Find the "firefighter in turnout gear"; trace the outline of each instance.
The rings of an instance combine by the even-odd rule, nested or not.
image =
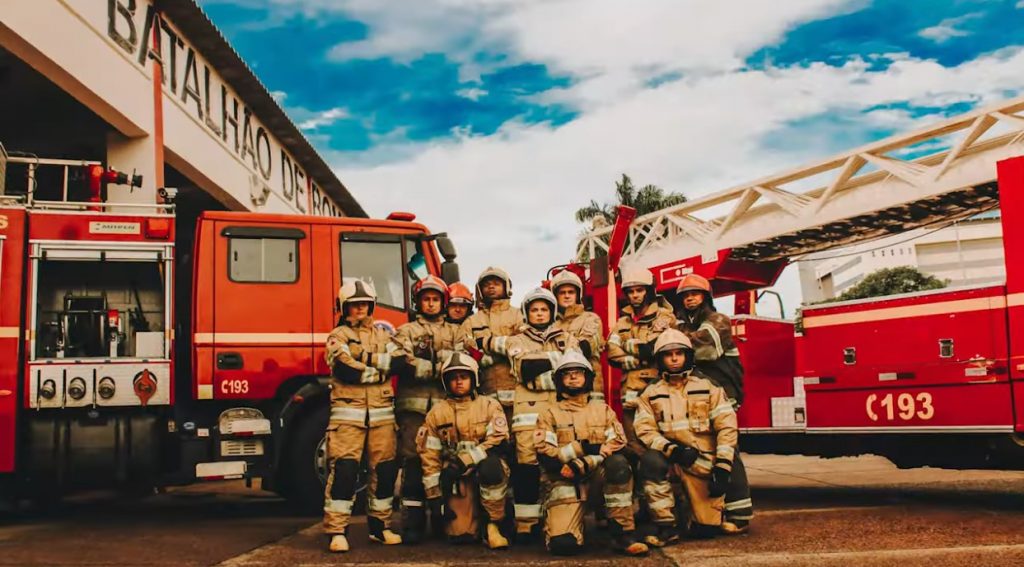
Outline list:
[[[550,287],[558,302],[558,314],[556,325],[574,336],[579,342],[581,351],[590,362],[595,374],[593,390],[590,395],[591,399],[604,401],[604,383],[600,370],[601,366],[600,357],[604,347],[602,322],[598,315],[585,310],[582,303],[583,291],[583,281],[574,273],[566,269],[555,275],[550,282]]]
[[[649,270],[641,268],[623,273],[621,287],[629,303],[623,310],[623,315],[612,327],[607,342],[608,360],[611,365],[620,368],[623,374],[621,390],[624,424],[628,442],[627,450],[634,462],[647,450],[638,439],[633,427],[634,415],[639,395],[647,386],[658,379],[657,364],[653,357],[653,347],[660,334],[667,329],[674,328],[676,320],[669,304],[656,295],[653,276]]]
[[[506,415],[510,415],[515,391],[515,382],[508,359],[503,353],[508,339],[518,333],[524,321],[520,311],[511,307],[509,300],[511,293],[511,280],[506,271],[498,267],[488,267],[479,276],[476,287],[478,310],[467,318],[461,325],[467,351],[479,358],[480,368],[480,394],[495,397],[505,407]]]
[[[364,451],[368,456],[368,527],[371,540],[388,545],[401,543],[401,537],[390,529],[394,489],[397,476],[394,393],[388,374],[395,346],[388,332],[376,326],[372,315],[376,301],[376,292],[371,284],[357,279],[346,282],[340,289],[338,296],[342,314],[339,324],[329,335],[326,344],[326,362],[332,373],[331,386],[331,408],[326,437],[329,474],[326,486],[324,524],[325,532],[331,536],[329,549],[334,552],[348,551],[347,530],[352,512],[359,469]]]
[[[603,491],[604,503],[613,548],[628,555],[642,555],[647,553],[648,547],[634,538],[635,524],[632,507],[633,479],[630,463],[622,453],[626,445],[624,430],[612,409],[604,402],[591,397],[595,374],[589,361],[582,352],[571,350],[562,356],[555,370],[554,378],[559,401],[541,412],[534,436],[538,458],[544,470],[544,483],[547,493],[544,529],[547,549],[555,555],[574,555],[583,550],[585,504],[591,491]]]
[[[692,537],[711,537],[719,532],[723,520],[724,498],[728,487],[737,445],[738,432],[736,414],[724,390],[694,369],[694,352],[689,339],[680,331],[671,328],[660,335],[654,349],[662,379],[645,390],[640,396],[635,415],[635,430],[640,439],[649,449],[642,457],[639,470],[652,519],[657,527],[657,533],[650,536],[647,543],[658,546],[665,545],[678,537],[675,510],[675,499],[670,480],[681,482],[690,509],[689,532]]]
[[[486,517],[485,537],[487,545],[493,549],[507,548],[509,544],[503,525],[505,521],[509,468],[504,459],[509,438],[508,424],[502,406],[493,398],[476,395],[478,364],[468,354],[455,352],[449,355],[442,365],[442,380],[448,397],[432,407],[417,437],[417,446],[422,459],[422,471],[428,502],[436,517],[444,518],[446,533],[450,541],[457,543],[476,541],[480,530],[478,511],[481,506]]]
[[[534,444],[534,432],[540,413],[558,400],[552,372],[566,349],[579,349],[575,337],[553,325],[558,302],[549,290],[537,287],[525,296],[522,309],[527,321],[520,334],[511,337],[494,351],[508,357],[512,365],[512,372],[517,380],[511,426],[515,447],[515,456],[512,478],[517,537],[525,541],[539,538],[541,513],[541,473]]]
[[[465,320],[473,311],[474,298],[471,290],[464,284],[460,282],[456,282],[448,286],[449,292],[449,299],[447,307],[447,321],[456,324],[461,325]]]
[[[724,390],[737,411],[743,400],[743,368],[740,361],[739,352],[732,337],[732,324],[728,316],[715,310],[710,282],[700,275],[691,274],[684,277],[676,289],[683,307],[679,318],[679,327],[689,338],[695,351],[696,369]],[[725,497],[725,520],[722,524],[723,532],[731,534],[745,533],[753,516],[753,509],[749,484],[742,460],[738,451],[733,462],[730,485]]]
[[[413,286],[413,303],[416,309],[416,319],[399,327],[392,341],[397,348],[392,353],[394,368],[398,376],[398,386],[395,407],[399,434],[398,453],[403,472],[401,492],[404,517],[402,525],[404,543],[416,544],[422,539],[426,523],[425,494],[422,479],[422,467],[416,445],[416,436],[430,408],[446,396],[440,378],[440,366],[457,348],[462,349],[460,326],[446,321],[446,304],[449,299],[449,288],[439,277],[428,275]],[[439,525],[441,518],[434,518],[435,525]]]

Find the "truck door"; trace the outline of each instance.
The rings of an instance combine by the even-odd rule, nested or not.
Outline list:
[[[214,357],[213,398],[262,399],[273,397],[281,383],[294,376],[312,375],[314,346],[312,330],[312,292],[310,226],[224,221],[217,221],[216,227],[213,353]]]
[[[23,264],[25,241],[25,212],[20,209],[0,209],[0,473],[14,472],[16,448],[16,421],[19,399],[18,377],[20,366],[19,357],[21,350],[21,315],[23,311],[22,301]]]

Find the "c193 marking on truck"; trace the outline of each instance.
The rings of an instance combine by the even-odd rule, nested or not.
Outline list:
[[[220,390],[222,394],[234,395],[243,394],[249,394],[249,381],[245,379],[234,379],[232,380],[224,380],[221,384]]]
[[[887,421],[893,421],[897,419],[904,421],[908,421],[916,417],[921,420],[929,420],[933,418],[935,413],[932,395],[927,392],[920,392],[916,396],[907,392],[895,396],[891,392],[880,399],[878,395],[873,393],[867,397],[865,405],[867,415],[873,422],[883,418]],[[885,412],[881,417],[878,412]]]

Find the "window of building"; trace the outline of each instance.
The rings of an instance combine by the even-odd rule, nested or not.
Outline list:
[[[292,283],[298,280],[298,240],[291,238],[229,238],[229,276],[232,281],[243,283]]]

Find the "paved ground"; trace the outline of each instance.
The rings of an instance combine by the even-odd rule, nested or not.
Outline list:
[[[630,565],[783,565],[790,567],[805,565],[929,565],[1024,565],[1024,472],[950,471],[927,469],[899,471],[884,459],[870,457],[824,460],[800,457],[750,456],[746,462],[753,483],[757,516],[752,534],[701,542],[687,541]],[[179,489],[145,499],[117,499],[103,493],[77,499],[58,512],[28,514],[0,519],[0,565],[210,565],[243,566],[367,563],[399,565],[438,565],[531,564],[550,559],[539,549],[517,549],[493,553],[478,546],[454,548],[436,543],[415,547],[382,548],[365,543],[365,525],[357,525],[353,538],[357,549],[343,557],[329,555],[314,519],[292,516],[280,500],[237,484],[208,484]],[[559,565],[619,565],[625,560],[608,553],[598,531],[586,555]]]

